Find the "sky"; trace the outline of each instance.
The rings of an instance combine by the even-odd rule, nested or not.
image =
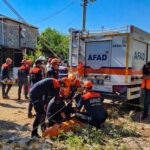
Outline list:
[[[81,4],[83,0],[8,0],[9,2],[26,21],[28,23],[38,27],[40,32],[44,31],[48,27],[53,28],[63,33],[68,34],[68,29],[71,28],[82,29],[82,8]],[[89,1],[87,8],[87,13],[86,30],[99,30],[103,27],[105,29],[124,26],[129,25],[134,25],[146,31],[150,32],[150,0],[97,0],[93,3]],[[0,14],[2,14],[15,19],[18,19],[14,13],[4,4],[3,0],[0,0]]]

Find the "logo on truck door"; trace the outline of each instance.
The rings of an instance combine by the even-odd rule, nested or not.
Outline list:
[[[134,57],[134,59],[139,60],[140,60],[144,61],[145,59],[145,53],[139,52],[135,52]]]
[[[105,54],[97,54],[91,55],[91,53],[88,57],[88,60],[99,60],[102,61],[100,60],[104,61],[107,60],[107,55]]]

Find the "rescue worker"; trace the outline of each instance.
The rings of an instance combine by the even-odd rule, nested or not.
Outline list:
[[[49,78],[53,78],[58,79],[59,77],[59,72],[58,71],[59,67],[59,63],[60,63],[59,59],[55,58],[51,60],[51,68],[48,69],[46,73],[46,77]],[[44,97],[45,101],[49,101],[52,97],[47,96],[49,95],[44,95]]]
[[[53,58],[51,62],[52,66],[48,71],[47,69],[46,77],[49,78],[53,78],[58,79],[59,77],[59,63],[60,63],[59,59],[55,58],[54,59]]]
[[[37,60],[35,61],[35,65],[30,71],[30,79],[31,87],[36,83],[41,80],[42,80],[42,72],[41,67],[42,63],[41,60]]]
[[[39,137],[37,130],[38,132],[38,126],[41,125],[41,130],[44,131],[46,126],[45,125],[45,114],[46,116],[45,112],[44,107],[45,109],[45,102],[43,100],[43,95],[47,94],[48,96],[50,95],[52,97],[58,97],[59,93],[60,87],[59,81],[53,78],[46,78],[48,79],[44,79],[36,83],[31,87],[30,92],[30,99],[33,104],[36,114],[36,117],[33,123],[33,127],[31,135],[31,137],[35,137],[33,136]]]
[[[30,76],[30,87],[31,87],[36,83],[41,80],[42,80],[42,72],[41,67],[42,63],[41,60],[36,60],[35,62],[35,66],[31,69],[29,74]],[[28,113],[28,118],[31,118],[32,116],[32,111],[33,105],[31,101],[29,102]]]
[[[50,69],[51,67],[51,62],[53,58],[48,58],[48,61],[46,66],[46,70]]]
[[[66,63],[63,63],[67,61],[62,61],[62,62],[59,66],[59,79],[63,78],[64,77],[68,77],[68,67],[64,64]]]
[[[79,108],[79,111],[84,104],[85,111],[87,112],[83,113],[77,113],[77,117],[82,121],[87,122],[92,125],[96,127],[96,128],[100,128],[100,124],[101,124],[105,121],[107,117],[107,113],[104,108],[101,101],[101,94],[97,92],[93,92],[92,90],[93,84],[91,81],[85,81],[83,84],[83,88],[85,89],[85,93],[80,100],[77,106],[78,110]]]
[[[70,88],[69,95],[66,100],[67,102],[71,100],[71,101],[67,106],[66,112],[66,116],[69,118],[71,114],[75,113],[74,112],[73,104],[73,100],[74,98],[77,104],[78,102],[79,101],[81,97],[81,93],[76,91],[80,91],[78,90],[81,89],[80,82],[80,80],[76,78],[75,74],[72,73],[68,75],[68,78],[70,82],[70,86],[69,90]]]
[[[28,82],[29,68],[29,67],[26,62],[26,60],[22,60],[21,65],[22,63],[22,66],[18,68],[18,74],[17,72],[18,80],[18,100],[22,99],[21,98],[22,87],[24,86],[24,89],[25,99],[28,99],[28,85],[29,87]]]
[[[144,99],[144,107],[143,114],[141,118],[141,120],[143,120],[147,118],[148,118],[149,112],[150,98],[150,62],[149,62],[143,66],[143,78],[141,87],[144,91],[145,95],[144,93],[145,96]]]
[[[45,56],[38,56],[40,57],[36,60],[40,60],[42,63],[41,67],[42,73],[43,80],[46,76],[46,66],[45,62],[46,64],[46,60]]]
[[[8,94],[12,86],[12,84],[7,84],[7,81],[10,80],[11,80],[10,71],[10,66],[12,63],[12,59],[11,58],[7,58],[5,63],[2,65],[1,72],[2,87],[2,98],[5,98],[3,99],[8,98],[9,98]],[[7,90],[6,88],[7,85]]]
[[[51,100],[50,101],[47,108],[47,112],[46,114],[49,122],[49,126],[51,126],[55,124],[56,123],[60,123],[64,120],[65,114],[67,110],[67,106],[65,104],[65,100],[64,102],[65,98],[67,98],[69,95],[69,85],[70,85],[69,81],[70,83],[69,79],[64,77],[65,78],[60,79],[60,84],[61,86],[59,96],[60,97],[54,98]]]
[[[75,74],[72,73],[68,75],[69,81],[70,79],[70,98],[72,98],[76,92],[77,92],[80,87],[81,89],[81,84],[79,79],[76,78]],[[75,97],[77,104],[79,100],[81,95],[80,94],[76,96],[76,99]]]
[[[79,61],[77,68],[77,73],[79,78],[81,78],[83,76],[84,72],[84,67],[82,63],[80,62]]]

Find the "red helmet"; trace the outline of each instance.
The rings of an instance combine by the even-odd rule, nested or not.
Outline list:
[[[48,61],[50,64],[53,58],[48,58]]]
[[[84,81],[83,83],[83,87],[86,88],[92,88],[93,87],[93,83],[90,81]]]
[[[56,58],[55,58],[51,60],[51,63],[54,64],[59,64],[60,62],[60,60]]]
[[[24,58],[21,62],[21,64],[26,64],[27,62]]]

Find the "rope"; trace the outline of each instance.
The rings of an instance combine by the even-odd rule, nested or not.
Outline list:
[[[72,98],[71,100],[66,103],[67,104],[63,106],[62,108],[61,108],[56,112],[46,119],[51,119],[53,117],[62,110],[66,107],[66,105],[67,105],[71,103],[72,101],[72,99],[74,99],[76,97],[77,93],[77,91]],[[34,128],[31,130],[33,130],[37,129],[40,124],[41,125],[45,124],[45,119],[44,121],[39,124],[39,125]],[[23,136],[28,134],[26,133],[24,134],[23,135]]]

